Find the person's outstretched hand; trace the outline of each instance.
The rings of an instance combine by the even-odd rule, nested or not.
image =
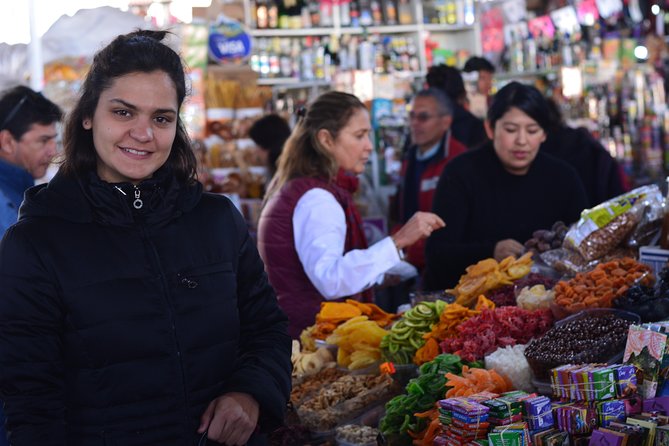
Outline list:
[[[417,241],[429,237],[433,231],[445,227],[445,222],[436,214],[428,212],[416,212],[405,225],[400,228],[392,237],[398,249],[403,249],[415,243]]]
[[[197,432],[201,434],[208,430],[207,438],[228,446],[242,446],[246,444],[256,428],[259,415],[259,403],[247,393],[230,392],[219,397],[210,403],[201,417],[201,422]]]
[[[494,257],[498,262],[509,256],[517,257],[523,254],[524,250],[524,246],[519,242],[515,240],[511,239],[506,239],[501,241],[497,242],[494,249]]]

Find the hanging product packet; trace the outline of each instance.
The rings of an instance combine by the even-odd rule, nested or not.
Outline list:
[[[569,229],[565,237],[563,246],[577,251],[587,262],[600,258],[618,246],[635,231],[641,221],[656,221],[662,218],[664,210],[663,197],[657,185],[650,185],[637,188],[628,193],[621,195],[582,212],[579,221]]]

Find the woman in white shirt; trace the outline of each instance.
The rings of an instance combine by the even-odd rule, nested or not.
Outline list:
[[[418,212],[398,232],[367,247],[360,217],[351,196],[357,186],[357,175],[363,172],[372,150],[370,116],[364,104],[355,96],[340,92],[327,92],[316,99],[308,111],[304,111],[285,147],[275,176],[269,187],[259,222],[258,246],[271,282],[277,293],[280,305],[290,319],[289,333],[296,339],[303,329],[313,324],[323,301],[351,298],[372,302],[374,285],[382,282],[385,274],[390,274],[405,267],[402,250],[444,226],[443,220],[433,213]]]

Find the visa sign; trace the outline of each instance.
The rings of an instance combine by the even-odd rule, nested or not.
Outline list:
[[[219,62],[231,59],[242,58],[248,57],[251,52],[251,38],[241,27],[238,22],[228,19],[218,23],[210,28],[209,39],[209,52],[212,58]]]

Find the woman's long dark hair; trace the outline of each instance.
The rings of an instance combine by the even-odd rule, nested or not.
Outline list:
[[[176,89],[179,110],[186,96],[186,87],[184,66],[178,54],[162,42],[168,33],[164,31],[139,30],[116,38],[107,46],[97,53],[82,86],[80,96],[76,105],[66,121],[63,140],[65,156],[61,169],[65,174],[80,176],[87,172],[96,170],[97,158],[91,130],[83,129],[83,120],[92,118],[98,104],[101,93],[110,87],[117,78],[133,73],[150,73],[156,71],[162,71],[170,77]],[[170,154],[166,163],[180,182],[194,182],[196,178],[196,161],[187,132],[181,118],[177,116],[177,130]]]

